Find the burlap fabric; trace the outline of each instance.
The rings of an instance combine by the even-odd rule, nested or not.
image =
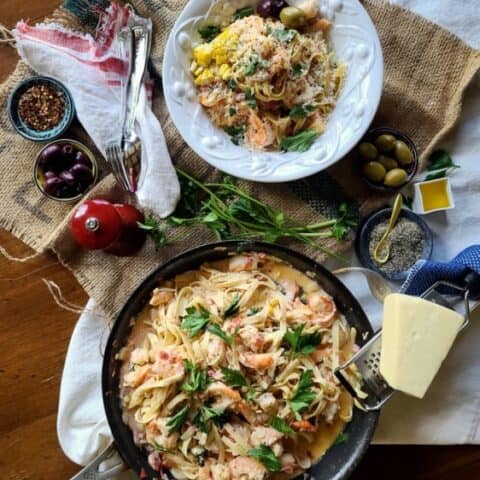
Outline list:
[[[121,308],[128,295],[151,270],[178,252],[214,239],[203,227],[178,230],[171,244],[157,252],[149,241],[136,257],[120,258],[97,252],[90,252],[78,248],[70,237],[68,225],[73,205],[46,200],[37,190],[32,179],[32,163],[40,146],[23,139],[12,130],[6,112],[8,94],[16,83],[31,74],[21,61],[14,72],[0,88],[0,135],[1,197],[0,224],[37,251],[52,250],[66,267],[70,269],[88,294],[95,299],[98,307],[111,317]],[[411,135],[424,157],[455,123],[459,115],[464,89],[480,66],[480,54],[443,29],[407,11],[379,0],[366,0],[365,4],[379,32],[385,59],[384,95],[374,124],[393,126]],[[342,196],[338,183],[366,212],[384,199],[370,193],[352,172],[352,159],[346,158],[329,170],[329,175],[321,174],[307,181],[290,185],[245,184],[250,191],[272,205],[305,221],[320,220]],[[153,18],[155,35],[152,58],[156,70],[161,71],[162,52],[171,26],[184,4],[185,0],[132,0],[139,14]],[[162,123],[172,158],[176,164],[199,177],[205,178],[219,175],[185,145],[168,116],[159,88],[155,93],[155,110]],[[109,174],[88,195],[121,201],[123,196]],[[69,26],[88,29],[88,15],[75,15],[63,7],[53,15]],[[329,240],[324,245],[338,252],[346,248],[348,243]],[[82,129],[76,125],[68,135],[88,141]],[[71,5],[79,3],[67,0],[66,7],[72,10]],[[306,249],[297,243],[296,249]]]

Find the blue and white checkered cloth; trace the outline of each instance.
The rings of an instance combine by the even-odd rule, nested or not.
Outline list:
[[[412,268],[400,290],[403,293],[414,295],[420,295],[430,287],[437,281],[441,280],[448,281],[463,287],[465,276],[472,271],[480,275],[480,245],[472,245],[462,251],[454,258],[449,262],[442,262],[423,260],[418,261]],[[447,293],[454,293],[453,291]]]

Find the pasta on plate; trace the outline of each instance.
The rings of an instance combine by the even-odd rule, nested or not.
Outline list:
[[[254,13],[251,8],[251,14],[235,20],[221,31],[218,27],[208,25],[199,31],[206,40],[194,47],[191,69],[198,92],[199,101],[216,126],[226,131],[234,144],[245,144],[254,149],[265,150],[305,151],[309,149],[316,137],[324,131],[329,116],[335,106],[346,72],[345,65],[338,63],[328,42],[329,21],[316,16],[299,29],[288,28],[277,18],[264,18]]]
[[[132,332],[117,357],[122,361],[120,380],[120,400],[125,421],[132,430],[135,443],[146,448],[151,466],[156,470],[166,469],[177,479],[217,480],[290,478],[309,468],[334,442],[352,416],[352,400],[333,375],[333,369],[351,357],[355,348],[355,330],[350,327],[330,296],[311,278],[276,258],[259,253],[244,253],[221,261],[204,264],[197,270],[184,273],[164,282],[153,291],[149,304],[133,321]],[[352,379],[359,374],[351,369]]]

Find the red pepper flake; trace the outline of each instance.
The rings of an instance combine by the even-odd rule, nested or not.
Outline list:
[[[62,119],[65,113],[65,98],[63,92],[56,88],[48,84],[39,84],[31,86],[20,97],[18,109],[20,117],[28,127],[38,131],[44,131],[49,130],[58,125]]]

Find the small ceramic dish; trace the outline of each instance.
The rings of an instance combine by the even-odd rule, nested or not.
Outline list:
[[[224,131],[215,126],[199,102],[191,71],[192,49],[201,41],[198,29],[209,23],[225,26],[231,23],[234,12],[240,8],[257,5],[258,0],[242,0],[234,2],[227,0],[191,0],[182,11],[170,33],[165,51],[162,74],[164,94],[169,112],[176,127],[187,144],[201,157],[211,165],[236,177],[261,182],[284,182],[306,177],[325,169],[339,160],[355,146],[368,128],[377,110],[383,86],[383,61],[380,43],[374,24],[359,0],[318,0],[320,14],[332,22],[330,41],[337,58],[347,66],[345,81],[335,108],[329,118],[324,133],[318,137],[308,151],[303,153],[295,152],[267,151],[252,150],[245,146],[234,145]]]
[[[406,279],[411,266],[407,270],[391,273],[387,273],[380,269],[371,257],[369,251],[369,242],[372,231],[377,224],[384,222],[388,222],[392,209],[390,208],[385,208],[374,213],[363,221],[358,229],[355,241],[355,247],[358,259],[364,267],[377,272],[387,279],[394,281],[402,281]],[[416,223],[420,228],[422,232],[424,240],[423,249],[420,255],[419,259],[428,260],[431,256],[433,245],[433,235],[427,224],[417,215],[410,210],[403,208],[400,213],[399,220],[404,218]]]
[[[381,183],[375,183],[366,178],[362,171],[362,166],[367,160],[362,159],[357,150],[356,154],[357,158],[358,173],[369,186],[371,188],[378,191],[387,192],[396,192],[403,188],[412,181],[417,172],[419,162],[418,159],[418,153],[415,145],[411,138],[399,130],[389,127],[378,127],[368,131],[359,144],[365,142],[373,143],[378,136],[385,134],[393,135],[397,139],[403,141],[408,147],[412,153],[413,157],[413,162],[405,167],[400,167],[407,172],[407,180],[399,186],[395,187],[387,186]]]
[[[89,190],[94,186],[97,181],[99,173],[98,163],[93,153],[83,144],[75,140],[67,139],[58,139],[44,146],[39,152],[35,161],[33,169],[33,173],[35,184],[43,195],[50,199],[62,202],[73,202],[79,200]],[[64,184],[54,188],[50,192],[46,190],[45,184],[48,180],[47,175],[61,180]],[[56,151],[61,150],[64,145],[71,145],[71,153],[65,155],[62,153],[57,154]],[[46,157],[45,152],[49,152],[48,157]]]
[[[52,78],[44,76],[34,76],[23,81],[17,85],[10,95],[7,106],[9,118],[13,126],[18,133],[29,140],[38,142],[49,141],[59,137],[69,128],[75,116],[75,111],[73,99],[70,93],[64,85],[58,81]],[[62,117],[55,126],[46,130],[36,130],[27,125],[20,113],[19,109],[19,105],[22,95],[29,89],[36,85],[47,85],[62,93],[64,101],[64,109]]]

